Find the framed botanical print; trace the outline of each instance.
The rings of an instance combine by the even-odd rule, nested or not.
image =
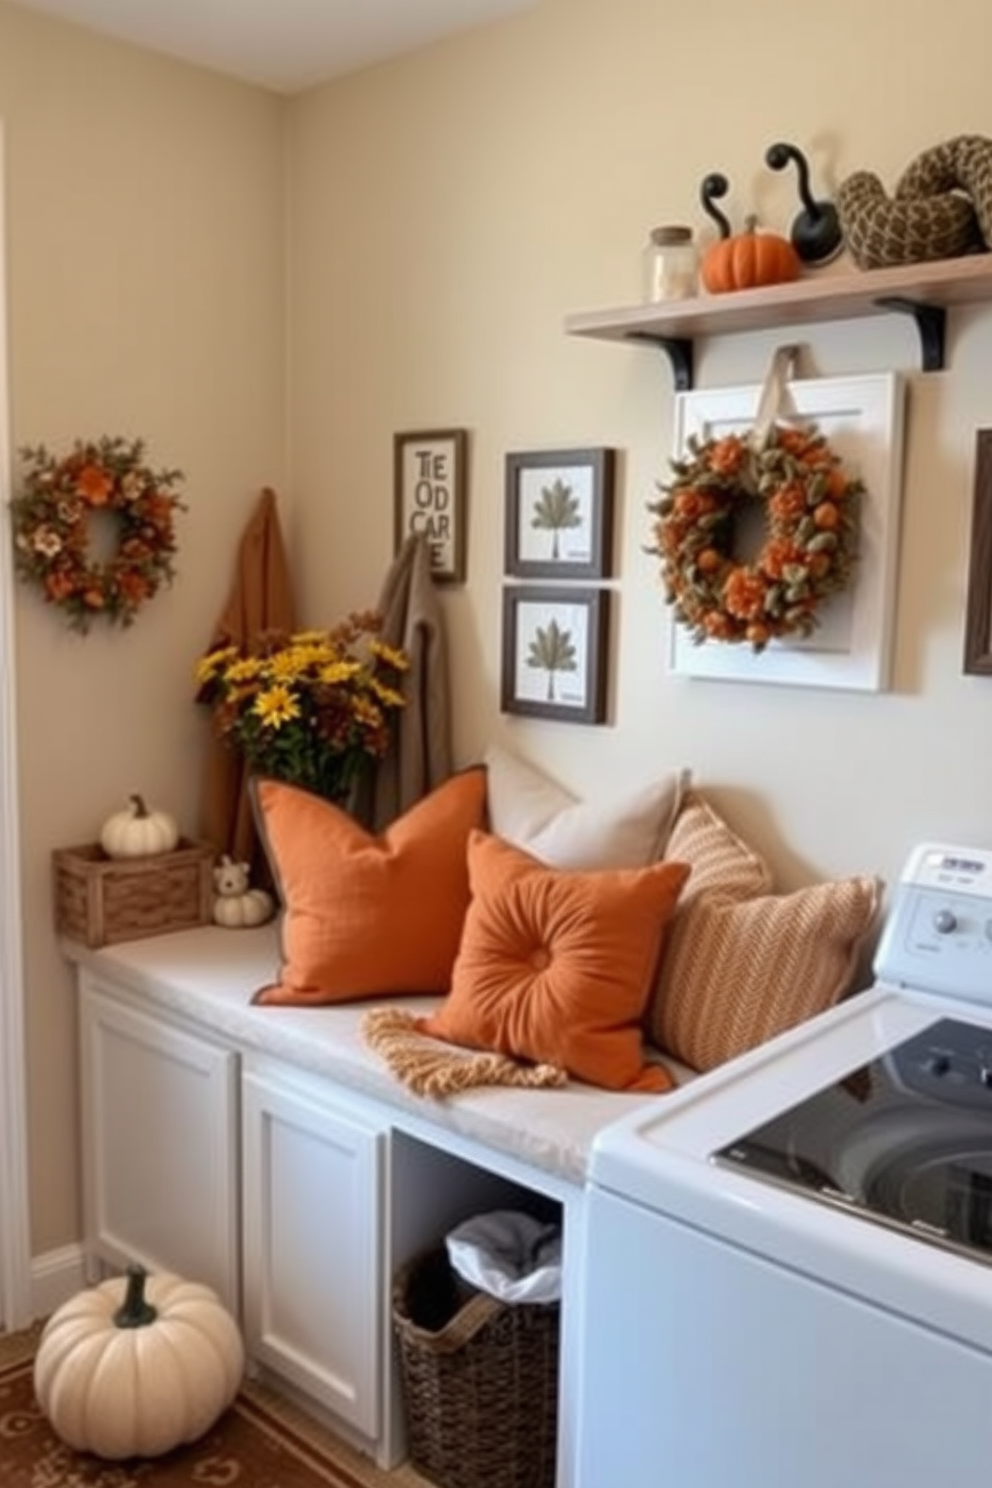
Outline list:
[[[612,573],[615,452],[607,447],[561,451],[507,454],[505,465],[505,573],[520,578],[602,579]]]
[[[505,587],[503,597],[501,704],[503,712],[581,723],[599,724],[605,721],[607,689],[606,664],[610,593],[608,589],[577,589],[521,585]]]

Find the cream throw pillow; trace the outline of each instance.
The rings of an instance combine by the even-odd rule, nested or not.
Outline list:
[[[590,871],[645,867],[662,857],[689,778],[688,770],[669,771],[652,782],[633,789],[606,792],[596,801],[583,801],[535,765],[495,744],[486,751],[488,814],[492,833],[554,868]]]
[[[878,916],[882,884],[875,877],[857,877],[819,884],[784,895],[772,894],[769,870],[699,795],[690,792],[669,840],[666,855],[693,868],[671,923],[656,991],[648,1012],[648,1037],[668,1053],[698,1071],[713,1068],[835,1004],[848,990],[862,947]]]

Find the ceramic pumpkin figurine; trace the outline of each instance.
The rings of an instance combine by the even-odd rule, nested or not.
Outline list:
[[[236,1324],[211,1289],[166,1273],[147,1274],[143,1267],[131,1266],[125,1277],[114,1277],[73,1297],[53,1314],[42,1332],[34,1365],[34,1387],[39,1406],[60,1438],[77,1451],[85,1451],[110,1460],[157,1456],[203,1435],[237,1395],[244,1368],[243,1344]]]
[[[788,282],[797,278],[800,271],[800,259],[792,243],[781,235],[757,230],[757,218],[747,217],[743,233],[733,234],[728,218],[714,204],[714,199],[725,195],[730,186],[725,176],[714,173],[704,179],[699,194],[705,211],[717,224],[721,237],[703,253],[700,266],[702,283],[709,293],[722,293]]]
[[[226,928],[247,928],[263,924],[268,921],[274,910],[274,900],[267,891],[249,887],[249,867],[247,863],[234,861],[225,853],[213,871],[214,884],[216,893],[213,905],[213,918],[215,923]]]
[[[176,848],[179,840],[179,831],[175,819],[166,812],[149,807],[140,793],[134,792],[129,795],[127,808],[110,816],[102,826],[100,844],[108,857],[119,859],[149,856],[169,852]]]

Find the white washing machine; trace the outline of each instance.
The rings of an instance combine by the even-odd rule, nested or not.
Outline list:
[[[973,1488],[992,1478],[992,852],[925,843],[912,854],[894,894],[867,991],[744,1057],[643,1108],[602,1133],[593,1147],[587,1210],[587,1283],[579,1320],[580,1396],[575,1488]]]

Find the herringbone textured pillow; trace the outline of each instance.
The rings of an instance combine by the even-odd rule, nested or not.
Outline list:
[[[692,1068],[707,1071],[833,1005],[847,991],[863,944],[875,921],[881,897],[881,881],[869,876],[822,883],[784,895],[769,894],[770,876],[764,864],[737,838],[711,807],[692,792],[673,831],[667,854],[694,867],[673,920],[655,993],[648,1015],[648,1036],[665,1051]]]
[[[665,857],[690,864],[692,872],[682,893],[673,923],[687,920],[690,905],[700,896],[717,894],[737,900],[747,899],[772,890],[772,876],[766,864],[727,824],[697,790],[688,789],[685,794],[665,849]]]

